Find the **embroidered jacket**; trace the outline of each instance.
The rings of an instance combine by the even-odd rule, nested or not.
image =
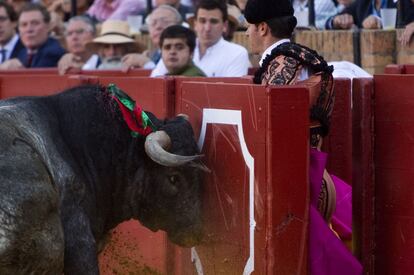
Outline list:
[[[273,85],[285,85],[302,84],[307,86],[310,90],[310,104],[311,136],[317,135],[326,136],[329,129],[329,120],[332,112],[334,100],[333,85],[333,76],[332,78],[333,67],[328,65],[324,59],[313,50],[299,44],[290,42],[286,42],[273,49],[270,54],[263,61],[262,65],[255,75],[254,79],[254,83],[258,84]],[[306,68],[310,74],[309,79],[302,81],[298,81],[303,68]]]

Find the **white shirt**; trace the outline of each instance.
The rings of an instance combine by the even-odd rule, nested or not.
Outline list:
[[[260,61],[259,60],[259,65],[262,66],[262,64],[267,55],[270,55],[272,50],[278,46],[282,44],[291,41],[288,39],[283,39],[279,40],[267,48],[262,55]],[[300,75],[298,81],[301,81],[306,79],[310,77],[309,76],[308,70],[305,66],[302,70]]]
[[[327,65],[333,65],[334,67],[333,76],[334,78],[343,77],[352,79],[358,77],[371,77],[372,79],[372,75],[360,67],[353,63],[346,61],[332,61],[327,63],[329,64]]]
[[[161,58],[155,67],[151,72],[150,77],[164,76],[165,75],[168,73],[168,70],[165,65],[162,59],[163,58]]]
[[[194,51],[193,62],[197,66],[209,77],[237,77],[247,75],[248,69],[251,65],[247,50],[243,47],[237,44],[229,42],[221,38],[218,42],[207,49],[203,57],[200,59],[199,46],[198,40]],[[167,70],[162,60],[160,60],[151,74],[152,77],[166,75]]]
[[[16,33],[9,41],[7,44],[2,47],[0,45],[0,49],[5,49],[5,60],[9,60],[14,49],[16,44],[17,44],[19,37]]]
[[[82,67],[82,70],[96,70],[98,66],[99,56],[97,54],[93,54],[85,63]]]

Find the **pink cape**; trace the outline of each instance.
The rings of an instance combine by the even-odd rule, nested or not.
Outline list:
[[[310,212],[309,239],[309,258],[311,275],[347,275],[362,274],[362,266],[340,239],[334,234],[320,214],[317,209],[317,203],[322,180],[323,172],[325,168],[327,159],[327,154],[313,149],[311,149],[310,156],[310,170],[309,168],[311,201]],[[336,209],[333,215],[332,222],[332,226],[342,239],[349,240],[352,238],[352,188],[347,183],[332,175],[331,176],[336,188]]]

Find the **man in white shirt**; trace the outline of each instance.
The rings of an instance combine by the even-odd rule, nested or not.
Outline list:
[[[12,6],[7,3],[3,1],[0,4],[0,64],[7,60],[11,58],[16,57],[18,51],[24,49],[24,47],[16,33],[17,15]]]
[[[245,48],[237,44],[229,42],[224,40],[223,34],[228,26],[227,15],[227,7],[225,2],[210,0],[201,0],[197,6],[195,15],[196,17],[194,27],[198,37],[193,59],[194,64],[202,70],[210,77],[235,77],[247,75],[248,68],[250,67],[250,63],[248,53]],[[160,61],[150,76],[156,76],[165,75],[167,71],[164,64]]]

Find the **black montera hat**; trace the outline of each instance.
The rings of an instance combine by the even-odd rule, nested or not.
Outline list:
[[[275,18],[287,16],[293,16],[294,12],[291,2],[291,0],[248,0],[245,7],[245,12],[244,14],[247,21],[252,24],[256,24],[262,22]]]

